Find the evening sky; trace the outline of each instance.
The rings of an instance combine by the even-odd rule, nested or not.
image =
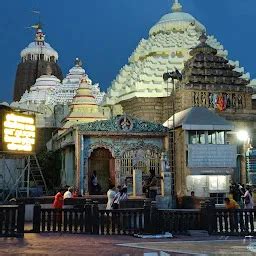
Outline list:
[[[1,2],[0,29],[1,38],[0,43],[1,68],[0,75],[0,101],[12,101],[13,87],[17,65],[20,60],[20,51],[34,40],[34,30],[25,28],[36,23],[38,19],[37,15],[33,14],[31,10],[40,10],[47,42],[59,53],[59,63],[65,76],[68,71],[73,65],[75,57],[81,58],[87,73],[94,83],[98,82],[104,91],[108,88],[122,66],[126,64],[129,57],[141,39],[148,37],[148,31],[162,16],[170,11],[172,0],[42,0],[10,0]],[[256,77],[255,53],[256,45],[256,0],[181,0],[184,11],[189,13],[198,19],[207,29],[207,33],[216,37],[229,52],[229,59],[240,61],[241,66],[245,67],[246,72],[250,72],[252,78]]]

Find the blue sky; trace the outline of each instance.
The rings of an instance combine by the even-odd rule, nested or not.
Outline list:
[[[10,0],[1,2],[0,31],[1,35],[0,44],[1,65],[0,78],[0,101],[11,101],[17,65],[20,61],[19,52],[34,39],[34,31],[24,28],[38,21],[32,10],[40,9],[46,40],[59,54],[59,63],[65,76],[71,66],[76,56],[80,57],[89,76],[94,83],[99,82],[103,90],[110,86],[111,82],[116,76],[121,67],[127,63],[128,58],[142,38],[147,38],[149,29],[165,14],[170,11],[172,0],[65,0]],[[251,73],[251,77],[256,77],[256,28],[255,24],[256,14],[256,0],[180,0],[185,11],[190,13],[206,26],[208,34],[213,34],[224,46],[229,52],[229,58],[233,60],[239,60],[246,71]]]

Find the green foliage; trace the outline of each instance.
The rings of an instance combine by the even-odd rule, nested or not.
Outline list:
[[[55,188],[60,186],[61,178],[60,180],[61,164],[61,157],[59,152],[56,152],[44,150],[37,154],[37,157],[43,174],[47,184],[48,190],[52,190]]]

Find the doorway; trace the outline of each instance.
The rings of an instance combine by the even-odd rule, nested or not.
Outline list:
[[[91,186],[91,178],[94,170],[95,172],[96,170],[98,182],[101,187],[101,194],[105,194],[108,191],[110,182],[115,185],[115,176],[114,159],[112,156],[111,152],[107,149],[103,148],[97,148],[92,152],[90,157],[89,160],[89,169],[88,178],[89,184],[88,183],[89,191],[90,195],[92,191]]]

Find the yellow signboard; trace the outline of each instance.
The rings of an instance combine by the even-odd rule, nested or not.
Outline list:
[[[36,138],[35,132],[36,128],[35,127],[35,121],[34,116],[28,115],[12,112],[3,112],[2,117],[2,136],[1,140],[2,148],[1,150],[7,152],[29,153],[34,151],[35,143],[35,136]]]

